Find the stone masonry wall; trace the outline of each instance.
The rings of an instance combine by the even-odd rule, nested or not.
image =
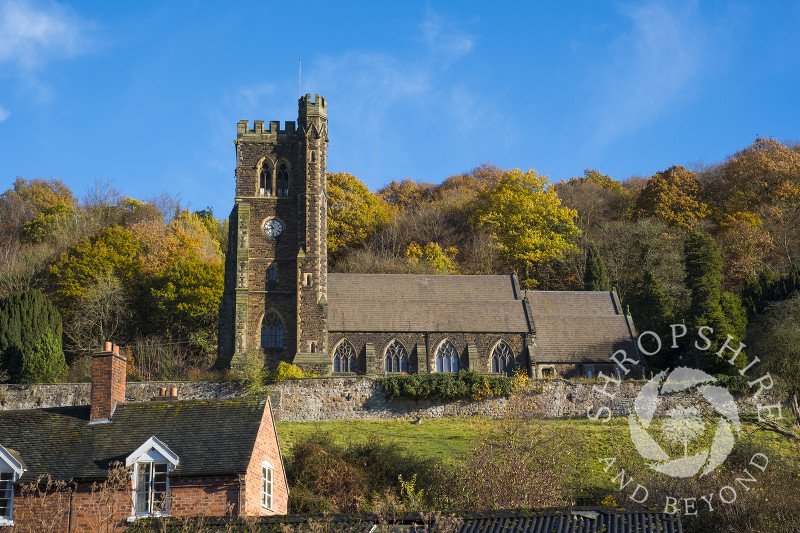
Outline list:
[[[369,419],[463,417],[478,415],[495,416],[502,412],[508,400],[500,399],[481,401],[464,400],[450,401],[388,399],[376,379],[357,377],[318,378],[286,381],[269,387],[276,421],[307,421]],[[616,416],[627,415],[644,382],[640,381],[627,381],[620,385],[613,400],[592,392],[592,387],[603,382],[575,382],[554,380],[542,382],[541,391],[533,396],[532,401],[537,412],[547,418],[586,417],[588,407],[608,406]],[[29,385],[0,385],[0,410],[25,409],[89,404],[90,384]],[[127,385],[126,397],[128,401],[142,401],[157,395],[160,387],[178,387],[179,399],[197,399],[239,397],[247,395],[247,390],[235,382],[132,382]],[[740,412],[755,412],[757,403],[751,395],[736,399]],[[762,394],[761,404],[777,404],[775,399]],[[664,404],[667,409],[681,398],[672,397]],[[699,406],[703,402],[692,402]]]

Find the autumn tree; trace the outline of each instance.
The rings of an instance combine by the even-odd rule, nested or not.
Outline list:
[[[508,264],[522,276],[524,285],[530,288],[537,284],[531,275],[539,264],[550,259],[578,251],[575,242],[581,233],[574,223],[575,211],[561,206],[561,201],[553,190],[548,189],[549,182],[545,176],[540,176],[533,169],[526,172],[517,169],[504,173],[497,186],[478,195],[472,217],[472,226],[488,231],[494,238],[493,244],[498,248]]]
[[[368,237],[389,221],[388,214],[385,206],[361,181],[349,173],[328,173],[328,200],[327,209],[328,231],[328,252],[332,258],[338,257],[345,249],[362,246]]]
[[[181,336],[202,331],[212,331],[217,323],[219,302],[222,295],[224,268],[222,264],[205,262],[194,256],[189,256],[173,263],[151,278],[147,285],[149,289],[150,303],[154,311],[151,317],[154,331],[160,333],[170,333]]]
[[[773,203],[779,199],[797,199],[800,194],[800,153],[773,139],[767,138],[757,138],[752,144],[736,153],[721,164],[708,170],[702,177],[703,183],[703,193],[723,214],[732,214],[736,212],[752,212],[761,206]]]
[[[737,212],[731,215],[726,215],[720,223],[717,235],[721,243],[723,259],[724,286],[735,292],[741,291],[747,278],[755,276],[767,267],[767,259],[774,247],[772,239],[768,232],[764,229],[762,221],[758,216],[748,213]]]
[[[637,202],[637,212],[640,217],[651,216],[661,220],[669,226],[691,230],[702,219],[708,214],[708,206],[700,200],[700,186],[696,178],[695,173],[680,166],[673,166],[666,170],[657,173],[649,179]]]
[[[130,289],[136,281],[140,268],[137,259],[139,244],[131,232],[119,227],[109,227],[90,237],[85,238],[65,252],[51,265],[47,274],[50,293],[60,310],[71,320],[78,307],[78,303],[84,299],[87,290],[102,276],[113,276],[131,293]]]

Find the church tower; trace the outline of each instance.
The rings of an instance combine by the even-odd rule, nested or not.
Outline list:
[[[268,367],[273,368],[283,361],[309,367],[327,367],[330,363],[328,352],[327,309],[326,160],[328,137],[326,100],[318,95],[299,98],[298,121],[286,121],[282,130],[278,121],[270,121],[267,130],[263,121],[255,121],[251,130],[247,121],[240,121],[237,128],[235,205],[229,217],[229,239],[226,257],[224,292],[220,308],[219,328],[218,367],[236,366],[238,357],[248,350],[261,349]]]

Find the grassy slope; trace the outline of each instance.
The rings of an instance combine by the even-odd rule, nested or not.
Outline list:
[[[287,456],[293,445],[319,432],[329,433],[342,444],[364,440],[373,435],[394,442],[423,456],[430,457],[450,467],[457,467],[470,450],[472,444],[486,428],[495,425],[496,421],[469,418],[465,419],[427,419],[418,424],[412,424],[405,420],[369,420],[314,422],[278,422],[277,429],[282,451]],[[616,418],[606,423],[591,421],[587,419],[543,420],[534,422],[563,436],[569,445],[560,451],[557,458],[564,469],[569,473],[572,498],[585,502],[599,502],[605,495],[614,493],[614,484],[610,481],[616,471],[604,472],[598,458],[619,456],[621,461],[637,454],[629,436],[627,418]],[[774,433],[754,432],[753,426],[744,426],[743,439],[754,441],[759,449],[770,450],[770,456],[779,455],[789,462],[798,464],[798,449]]]

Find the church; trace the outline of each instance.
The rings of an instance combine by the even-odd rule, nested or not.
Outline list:
[[[620,376],[610,357],[620,349],[636,359],[635,330],[615,291],[522,291],[515,275],[428,275],[327,273],[326,161],[328,140],[327,101],[324,97],[307,95],[300,98],[297,121],[278,122],[240,121],[237,126],[234,206],[230,215],[223,298],[220,305],[218,367],[228,367],[248,350],[262,350],[267,367],[274,368],[282,361],[313,370],[318,374],[383,376],[404,373],[458,372],[464,368],[486,374],[509,374],[520,370],[534,377],[593,378],[601,371]]]

